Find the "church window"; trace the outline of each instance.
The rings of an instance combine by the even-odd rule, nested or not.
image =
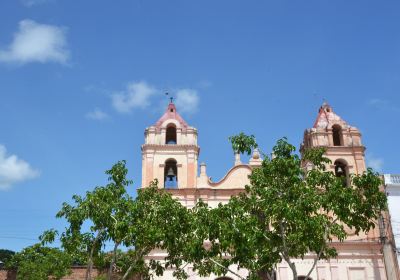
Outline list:
[[[166,144],[177,144],[177,137],[176,126],[172,124],[171,124],[167,126],[166,133]]]
[[[164,171],[164,188],[177,188],[178,186],[178,178],[177,161],[173,159],[170,159],[165,162]]]
[[[341,146],[343,145],[342,136],[342,130],[340,126],[339,125],[336,125],[332,126],[333,146]]]

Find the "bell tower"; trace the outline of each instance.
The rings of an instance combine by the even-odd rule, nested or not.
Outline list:
[[[339,116],[335,113],[330,105],[324,102],[319,110],[317,118],[312,128],[308,129],[304,132],[303,142],[301,146],[301,152],[308,148],[317,147],[326,147],[326,155],[332,162],[331,166],[328,166],[328,170],[334,171],[337,176],[343,176],[348,177],[349,174],[360,174],[366,171],[365,157],[364,153],[365,149],[361,142],[361,134],[357,128],[349,125]]]
[[[174,189],[193,188],[196,186],[198,159],[200,149],[197,143],[197,130],[193,127],[189,126],[176,110],[176,105],[171,101],[162,117],[156,123],[145,130],[145,143],[142,147],[142,187],[147,187],[152,180],[157,179],[160,188],[170,188]]]

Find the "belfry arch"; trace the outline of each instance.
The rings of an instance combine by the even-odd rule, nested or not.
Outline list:
[[[337,159],[334,163],[335,171],[335,176],[343,179],[343,184],[344,186],[348,185],[348,183],[349,175],[347,162],[341,159]]]
[[[177,161],[174,159],[169,159],[165,161],[164,170],[164,188],[178,188],[178,176]]]
[[[177,130],[175,125],[173,124],[169,124],[166,129],[166,137],[165,144],[177,144]]]
[[[347,177],[348,174],[347,169],[347,164],[344,160],[340,159],[339,159],[334,162],[335,170],[335,175],[338,177]]]
[[[332,126],[332,131],[333,145],[336,146],[343,146],[343,140],[342,129],[340,125],[335,124],[335,125]]]

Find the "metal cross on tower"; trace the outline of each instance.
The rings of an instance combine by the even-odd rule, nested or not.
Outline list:
[[[174,97],[170,96],[172,97],[169,97],[170,101],[170,103],[173,103]],[[169,94],[170,93],[166,92],[165,95],[168,96]]]

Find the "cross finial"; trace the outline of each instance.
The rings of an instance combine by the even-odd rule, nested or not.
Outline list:
[[[171,105],[173,103],[174,97],[170,96],[172,97],[169,97]],[[164,94],[167,96],[170,94],[167,92]]]

